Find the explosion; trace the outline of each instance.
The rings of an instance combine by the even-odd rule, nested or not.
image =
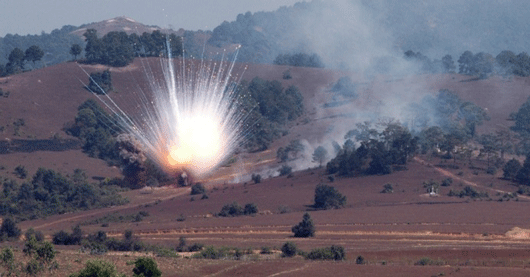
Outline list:
[[[148,157],[169,173],[178,173],[184,171],[196,178],[204,177],[218,166],[231,155],[243,137],[242,132],[244,113],[239,110],[238,98],[235,89],[240,77],[232,76],[234,62],[225,62],[224,57],[219,61],[201,61],[199,67],[194,70],[193,66],[187,65],[184,58],[178,60],[181,67],[178,75],[175,69],[175,60],[171,56],[159,59],[163,74],[162,80],[156,77],[150,67],[142,62],[152,94],[148,95],[139,91],[138,113],[133,116],[126,113],[107,95],[96,95],[114,114],[118,115],[118,120],[122,128],[140,144],[143,152]]]

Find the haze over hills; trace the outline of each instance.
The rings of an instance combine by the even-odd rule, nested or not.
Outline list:
[[[494,1],[424,1],[420,3],[410,0],[396,2],[388,0],[372,1],[316,1],[302,2],[290,7],[282,7],[272,12],[261,12],[240,14],[235,20],[228,19],[211,31],[174,30],[170,31],[187,37],[188,48],[202,48],[206,39],[209,46],[231,49],[234,44],[242,45],[239,57],[240,61],[250,62],[271,63],[278,54],[298,52],[315,53],[320,56],[328,67],[340,67],[365,71],[382,60],[402,59],[404,51],[420,52],[431,59],[439,59],[448,53],[456,60],[466,50],[476,53],[485,52],[495,56],[503,50],[510,50],[516,53],[527,51],[529,20],[525,14],[527,2],[518,0]],[[61,50],[51,50],[57,46],[50,45],[48,36],[52,36],[55,42],[65,41],[65,34],[74,34],[80,37],[86,28],[95,28],[101,36],[109,31],[135,32],[140,35],[145,31],[154,30],[170,30],[154,26],[147,26],[124,16],[78,27],[66,26],[49,34],[43,34],[39,36],[28,36],[8,35],[0,39],[0,64],[5,64],[9,52],[15,47],[25,49],[34,43],[50,54],[43,58],[44,64],[50,64],[69,59],[67,45],[62,46]],[[83,42],[75,38],[68,38],[68,44]],[[397,70],[404,68],[398,61],[394,66]],[[195,40],[196,35],[201,39]]]

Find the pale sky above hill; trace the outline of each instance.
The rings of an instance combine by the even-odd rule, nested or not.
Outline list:
[[[77,26],[88,23],[96,22],[120,16],[126,16],[147,25],[156,25],[160,27],[171,27],[175,29],[183,28],[187,30],[211,30],[224,21],[234,21],[239,13],[266,11],[273,11],[282,6],[290,6],[303,0],[0,0],[0,38],[9,33],[22,35],[33,34],[39,34],[43,31],[48,33],[55,29],[59,29],[64,25],[72,25]]]

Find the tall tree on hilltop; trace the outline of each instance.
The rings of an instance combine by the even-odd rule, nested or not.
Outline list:
[[[40,61],[44,55],[44,51],[39,47],[35,45],[33,45],[26,49],[24,59],[28,61],[32,61],[34,66],[36,61]]]
[[[8,58],[9,62],[6,66],[7,67],[9,72],[7,73],[14,73],[24,68],[24,59],[25,55],[23,51],[19,48],[14,48],[10,53]]]
[[[81,54],[82,50],[82,47],[78,44],[73,44],[70,49],[70,54],[74,56],[74,60],[77,60],[77,56]]]

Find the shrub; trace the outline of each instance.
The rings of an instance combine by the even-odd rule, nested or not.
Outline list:
[[[366,262],[364,257],[360,255],[360,257],[359,255],[356,259],[356,264],[365,264]]]
[[[28,239],[30,237],[34,237],[36,241],[40,242],[44,240],[44,236],[42,232],[40,231],[36,231],[32,228],[29,228],[25,233],[25,238]]]
[[[301,222],[296,225],[292,227],[292,232],[294,233],[294,237],[313,237],[315,232],[315,229],[314,224],[309,214],[305,213]]]
[[[383,187],[383,191],[382,189],[381,193],[393,193],[393,188],[392,184],[388,183],[389,184],[385,184]]]
[[[18,165],[14,170],[14,174],[19,178],[21,179],[25,179],[26,178],[28,173],[27,169],[23,166],[22,165]]]
[[[415,263],[415,265],[427,266],[425,265],[445,265],[445,262],[442,260],[431,260],[433,259],[426,257],[424,257]]]
[[[45,264],[48,264],[52,262],[55,257],[56,251],[55,252],[53,245],[49,242],[48,241],[41,243],[36,249],[36,259]]]
[[[201,251],[201,252],[194,254],[195,255],[193,257],[197,258],[208,259],[220,259],[228,256],[228,249],[226,248],[222,248],[216,249],[212,246],[209,246]]]
[[[203,184],[201,183],[195,183],[191,188],[191,195],[205,194],[206,192],[206,190]]]
[[[441,186],[442,186],[446,187],[451,185],[453,183],[453,179],[452,178],[448,178],[443,180],[442,179]]]
[[[281,214],[287,213],[291,212],[291,210],[289,206],[281,205],[278,208],[278,212]]]
[[[287,80],[292,79],[291,71],[289,69],[285,71],[281,74],[283,74],[282,77],[283,79]]]
[[[256,184],[260,183],[262,178],[260,174],[252,174],[251,178],[254,183]]]
[[[70,275],[70,277],[91,277],[95,276],[102,277],[117,277],[119,276],[115,265],[109,262],[102,260],[89,260],[86,264],[85,268],[78,272]]]
[[[495,175],[495,174],[497,170],[497,169],[498,168],[491,166],[487,168],[486,173],[491,175]]]
[[[14,254],[13,250],[9,247],[5,247],[0,254],[0,261],[2,265],[8,271],[12,271],[14,268],[14,262],[15,262],[14,258]]]
[[[230,217],[242,215],[244,212],[243,208],[236,202],[232,202],[234,203],[224,205],[218,215],[220,216],[227,217],[232,216]]]
[[[26,265],[24,269],[25,273],[28,275],[33,276],[38,274],[39,273],[44,270],[44,265],[35,259],[31,259]]]
[[[331,247],[321,248],[317,248],[310,251],[306,256],[307,259],[316,260],[335,260],[337,261],[346,259],[345,258],[345,252],[343,247],[342,246],[338,246],[332,245]]]
[[[179,252],[184,252],[186,249],[186,241],[185,237],[180,237],[179,239],[179,243],[176,248],[176,251]]]
[[[62,230],[58,232],[55,233],[52,240],[54,245],[80,245],[83,237],[83,233],[79,226],[79,224],[72,229],[72,233],[70,235],[69,233]]]
[[[245,205],[244,210],[244,214],[247,215],[254,215],[254,214],[258,213],[258,208],[256,204],[253,203],[249,203]]]
[[[113,90],[111,72],[108,70],[104,70],[106,71],[93,73],[90,74],[89,83],[90,84],[85,88],[94,93],[102,95],[106,94],[110,91]]]
[[[477,198],[488,198],[489,196],[490,195],[486,192],[481,192],[477,191],[474,187],[468,186],[466,186],[462,191],[454,190],[450,190],[448,196],[456,196],[462,198],[467,196],[474,199]]]
[[[135,267],[133,268],[133,272],[135,277],[159,277],[161,276],[161,272],[158,268],[157,264],[155,260],[149,257],[139,257],[135,262]]]
[[[280,176],[284,176],[289,175],[292,173],[292,167],[286,165],[282,165],[282,166],[279,171]]]
[[[344,206],[346,202],[346,197],[344,196],[333,187],[325,184],[318,184],[315,190],[314,202],[313,206],[318,209],[327,209],[334,208],[338,209]]]
[[[188,247],[188,251],[191,252],[196,252],[202,250],[204,247],[204,245],[200,243],[196,243],[192,244],[192,245]]]
[[[517,160],[516,159],[512,159],[506,163],[503,169],[503,178],[509,180],[515,180],[517,173],[522,167],[521,163]]]
[[[261,254],[271,254],[273,253],[270,247],[262,247],[260,253]]]
[[[19,229],[16,225],[16,224],[12,219],[8,217],[9,218],[4,218],[4,219],[0,227],[0,241],[1,241],[12,239],[18,239],[21,233],[20,227]]]
[[[287,242],[283,244],[281,248],[283,258],[284,257],[291,257],[295,256],[297,252],[297,248],[295,244],[291,242]]]

